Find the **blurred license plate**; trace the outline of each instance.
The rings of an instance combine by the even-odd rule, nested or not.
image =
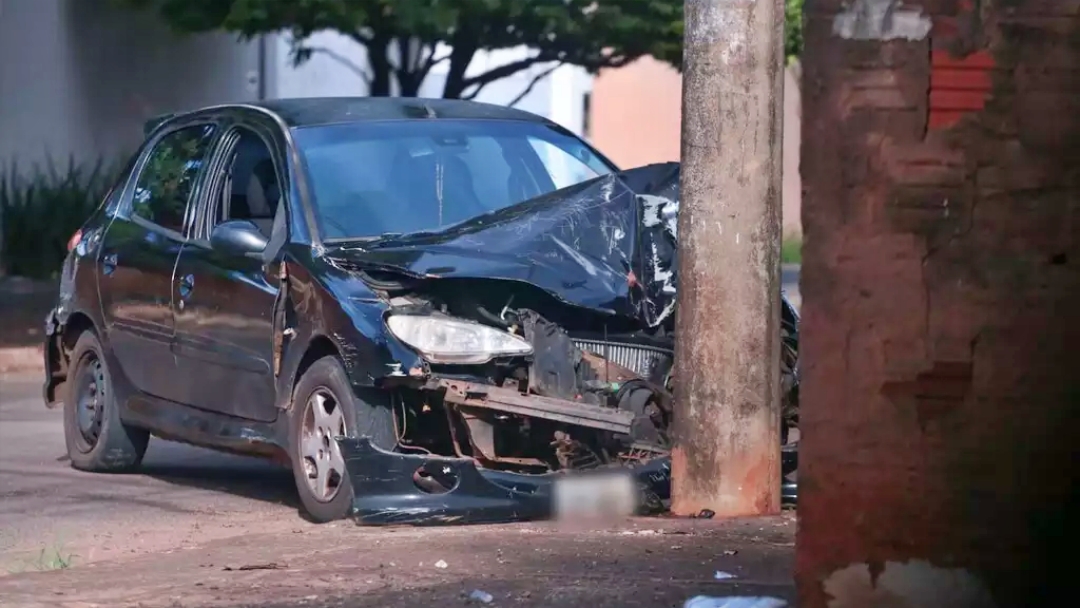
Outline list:
[[[638,491],[636,482],[629,471],[610,472],[567,476],[556,481],[553,490],[554,513],[557,519],[603,518],[633,515],[638,507]]]

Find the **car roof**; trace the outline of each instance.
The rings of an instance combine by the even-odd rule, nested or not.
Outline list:
[[[225,104],[155,117],[145,124],[147,134],[160,124],[180,116],[245,107],[259,107],[278,115],[288,127],[303,127],[339,123],[390,120],[460,119],[471,120],[511,120],[547,124],[551,124],[546,118],[527,112],[507,107],[465,100],[447,99],[373,97],[315,97],[278,99],[242,104]]]
[[[467,100],[447,99],[373,97],[324,97],[320,98],[298,98],[269,100],[254,104],[278,114],[289,126],[298,127],[332,123],[377,120],[412,119],[498,119],[534,122],[548,122],[544,118],[521,110]]]

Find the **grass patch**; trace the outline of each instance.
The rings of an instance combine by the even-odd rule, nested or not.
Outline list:
[[[781,255],[781,262],[784,264],[801,264],[801,259],[802,241],[801,237],[793,236],[785,236],[782,242]]]
[[[10,573],[15,574],[25,572],[30,570],[42,572],[68,569],[73,565],[76,555],[69,552],[65,552],[61,547],[55,547],[51,549],[43,548],[36,558],[28,560],[24,564],[22,568],[9,570]]]
[[[64,554],[60,548],[55,548],[51,550],[43,549],[40,554],[35,565],[37,570],[42,571],[60,570],[70,568],[76,555],[70,553]]]

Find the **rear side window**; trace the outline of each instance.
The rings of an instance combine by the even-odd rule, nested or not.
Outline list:
[[[156,144],[140,174],[133,193],[133,211],[136,215],[161,227],[179,232],[183,232],[185,212],[200,170],[206,159],[215,130],[214,125],[197,125],[180,129],[167,134]]]

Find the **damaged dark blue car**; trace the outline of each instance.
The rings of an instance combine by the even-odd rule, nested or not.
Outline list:
[[[664,510],[670,487],[668,460],[672,402],[679,167],[673,163],[622,171],[571,132],[537,116],[506,108],[449,100],[334,98],[218,106],[161,118],[148,125],[146,141],[98,210],[72,238],[62,273],[59,301],[47,318],[45,401],[63,407],[65,438],[73,467],[93,471],[125,471],[139,466],[151,435],[240,454],[270,457],[291,467],[305,512],[316,522],[352,516],[363,524],[471,523],[546,518],[567,510],[584,513],[606,501],[646,512]],[[798,424],[798,315],[784,299],[781,415],[785,475],[795,472],[796,454],[787,432]],[[795,482],[784,483],[784,497],[794,500]]]

